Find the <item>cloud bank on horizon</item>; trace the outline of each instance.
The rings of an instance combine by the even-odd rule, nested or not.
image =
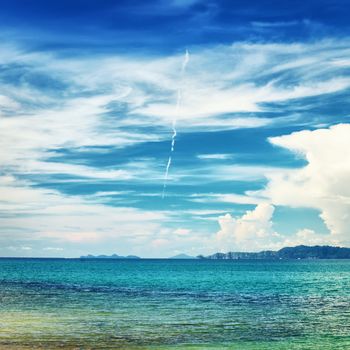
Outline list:
[[[194,255],[223,251],[277,249],[285,245],[308,244],[350,245],[350,191],[347,185],[350,178],[350,35],[345,1],[304,1],[296,6],[283,2],[261,1],[248,5],[243,2],[211,1],[117,1],[53,1],[49,3],[35,0],[29,5],[19,1],[4,1],[0,19],[0,216],[0,256],[77,256],[89,253],[153,256],[168,256],[183,252]],[[176,118],[177,142],[167,183],[167,196],[162,198],[162,186],[172,138],[172,122]],[[181,113],[176,112],[179,76],[186,48],[191,52],[191,59],[181,80]]]

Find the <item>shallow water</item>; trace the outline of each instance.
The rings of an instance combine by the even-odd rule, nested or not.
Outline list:
[[[38,259],[0,259],[0,348],[7,349],[51,349],[64,348],[73,349],[268,349],[350,349],[350,261],[262,261],[140,260],[94,261]]]

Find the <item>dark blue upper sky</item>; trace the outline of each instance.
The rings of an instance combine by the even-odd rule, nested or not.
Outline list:
[[[20,42],[33,48],[45,50],[75,50],[79,48],[89,50],[89,54],[104,51],[122,52],[130,50],[141,51],[145,50],[157,54],[161,52],[173,52],[185,46],[219,44],[225,44],[237,41],[275,41],[316,40],[328,35],[346,36],[349,30],[348,11],[349,4],[347,0],[341,1],[320,0],[275,1],[270,0],[252,1],[207,1],[193,0],[119,1],[74,0],[70,1],[35,1],[3,0],[1,4],[0,19],[0,26],[4,33],[17,37]]]

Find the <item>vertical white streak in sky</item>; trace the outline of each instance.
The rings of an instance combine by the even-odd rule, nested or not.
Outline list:
[[[172,160],[172,154],[174,151],[177,133],[176,126],[178,116],[179,116],[182,99],[182,91],[183,77],[190,57],[187,49],[182,63],[180,78],[180,82],[179,86],[177,90],[177,95],[175,112],[172,123],[172,129],[173,133],[172,136],[170,153],[165,173],[163,187],[162,198],[166,197],[165,196],[165,191],[166,189],[169,172]]]

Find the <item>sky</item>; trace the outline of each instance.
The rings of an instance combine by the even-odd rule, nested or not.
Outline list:
[[[1,0],[0,20],[0,256],[73,257],[88,254],[138,255],[144,257],[167,257],[181,253],[206,255],[214,252],[276,250],[286,246],[323,244],[350,246],[350,99],[350,23],[348,19],[349,2],[344,0],[260,1],[198,0],[103,0],[36,1]]]

